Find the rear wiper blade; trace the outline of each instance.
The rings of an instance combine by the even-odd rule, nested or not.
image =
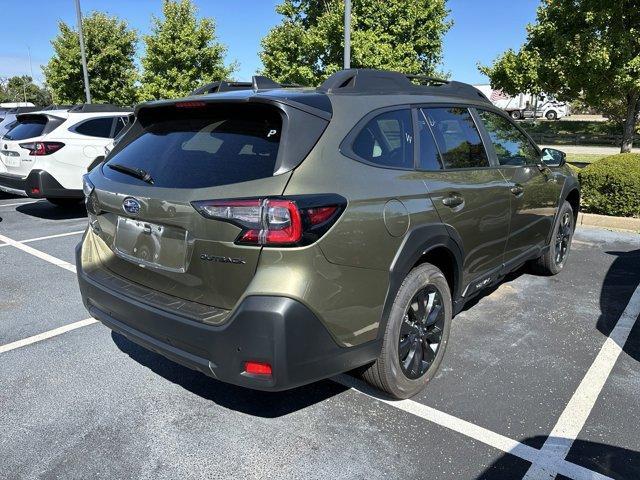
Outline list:
[[[115,163],[115,164],[110,163],[106,165],[112,169],[139,179],[147,183],[152,184],[154,183],[153,179],[149,173],[142,169],[138,168],[134,168],[119,164]]]

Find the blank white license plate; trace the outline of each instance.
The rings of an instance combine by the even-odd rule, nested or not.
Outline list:
[[[147,265],[166,270],[177,272],[185,272],[186,268],[187,242],[187,231],[177,227],[156,224],[140,220],[122,217],[118,217],[114,246],[115,252],[121,257],[143,266]]]
[[[5,166],[12,167],[19,167],[21,163],[20,157],[14,155],[13,156],[14,152],[0,152],[2,154],[0,157],[5,165]]]

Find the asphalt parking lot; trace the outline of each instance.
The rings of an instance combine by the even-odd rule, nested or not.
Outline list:
[[[534,276],[522,269],[476,301],[454,319],[449,348],[441,370],[429,387],[415,398],[399,402],[387,400],[348,374],[277,395],[222,384],[151,353],[87,318],[75,281],[73,251],[87,222],[82,209],[62,210],[45,202],[0,195],[0,478],[319,478],[344,479],[403,478],[445,479],[640,478],[640,321],[640,235],[585,228],[576,231],[571,258],[562,274],[551,278]]]

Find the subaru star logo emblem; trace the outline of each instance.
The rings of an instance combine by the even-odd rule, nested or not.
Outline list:
[[[140,202],[132,197],[128,197],[123,200],[122,208],[125,212],[131,215],[137,215],[140,210]]]

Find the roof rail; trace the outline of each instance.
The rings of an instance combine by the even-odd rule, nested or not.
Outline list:
[[[88,104],[84,103],[86,104],[77,105],[70,108],[68,112],[79,113],[88,113],[111,112],[131,112],[133,108],[113,105],[111,104],[102,104],[98,103],[94,104]]]
[[[329,93],[346,93],[356,94],[360,93],[379,94],[439,94],[456,96],[464,98],[489,102],[485,95],[469,84],[425,76],[405,74],[399,72],[369,69],[348,69],[339,71],[330,76],[318,87],[318,91]]]
[[[196,89],[189,94],[192,95],[200,95],[212,93],[218,93],[227,91],[240,90],[249,90],[253,87],[251,82],[238,82],[226,80],[221,81],[217,81],[208,83]]]
[[[32,112],[41,110],[41,108],[39,107],[13,107],[9,109],[8,108],[7,113],[12,114],[18,114]]]
[[[252,77],[252,82],[253,90],[256,91],[260,90],[271,89],[282,88],[282,85],[264,76],[256,75]]]
[[[300,87],[300,85],[288,83],[281,84],[263,76],[253,76],[251,82],[243,82],[226,80],[210,82],[194,90],[189,94],[191,96],[227,92],[227,91],[244,90],[265,90],[281,88],[293,88]]]
[[[76,105],[67,104],[65,105],[57,105],[53,104],[42,108],[41,111],[58,110],[69,110],[74,107],[76,107]]]

